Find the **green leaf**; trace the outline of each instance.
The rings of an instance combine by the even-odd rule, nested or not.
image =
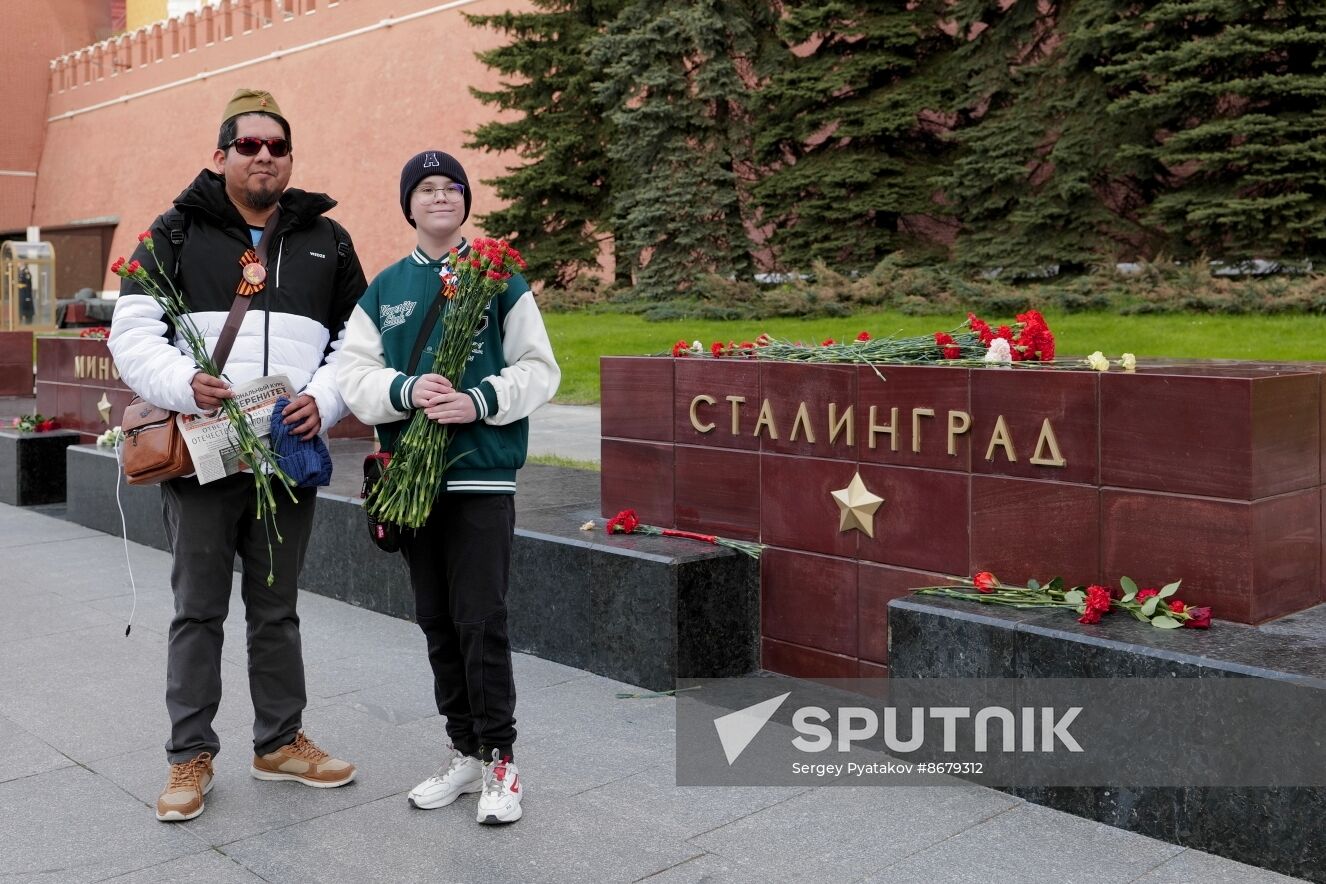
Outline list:
[[[1182,626],[1181,622],[1165,614],[1151,618],[1151,625],[1158,628],[1167,629],[1178,628]]]
[[[1159,598],[1167,598],[1174,595],[1180,587],[1181,581],[1175,581],[1163,587],[1159,593]]]
[[[1135,597],[1135,592],[1129,592],[1124,595],[1120,601],[1122,603],[1126,603],[1132,601]]]
[[[1150,617],[1154,614],[1157,606],[1160,600],[1160,596],[1153,596],[1144,602],[1141,609],[1142,612],[1145,616]]]
[[[1124,576],[1120,578],[1120,586],[1127,597],[1135,596],[1138,590],[1136,583],[1130,577]]]
[[[1026,585],[1028,589],[1035,591],[1041,589],[1041,585],[1037,580],[1033,579],[1029,579]]]
[[[1074,589],[1064,593],[1064,602],[1069,604],[1076,605],[1082,604],[1085,600],[1085,593],[1078,589]]]

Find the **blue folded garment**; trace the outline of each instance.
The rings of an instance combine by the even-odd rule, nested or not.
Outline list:
[[[288,398],[283,396],[277,400],[271,418],[270,446],[279,459],[279,466],[294,482],[297,487],[316,487],[329,485],[332,472],[332,461],[326,445],[319,435],[305,442],[294,435],[290,427],[282,422],[284,408],[289,404]]]

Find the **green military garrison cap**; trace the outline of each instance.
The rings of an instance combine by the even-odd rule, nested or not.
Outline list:
[[[268,91],[242,88],[236,91],[226,106],[223,116],[222,124],[233,118],[243,114],[252,113],[265,113],[285,120],[274,97]]]

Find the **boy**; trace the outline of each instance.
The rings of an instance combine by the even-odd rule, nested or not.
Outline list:
[[[456,158],[432,149],[410,158],[401,172],[400,199],[405,218],[417,231],[417,248],[374,278],[350,318],[336,376],[347,405],[360,420],[375,426],[382,450],[390,451],[416,409],[423,409],[429,419],[454,427],[449,451],[467,453],[446,472],[427,523],[416,532],[402,531],[401,550],[409,566],[418,622],[426,638],[438,711],[445,716],[452,745],[439,770],[409,793],[409,802],[420,809],[446,806],[463,794],[480,793],[476,820],[486,825],[519,820],[523,790],[514,761],[515,693],[504,603],[514,529],[515,472],[525,462],[529,415],[553,396],[561,378],[539,310],[525,280],[516,274],[486,308],[463,378],[449,379],[427,371],[442,339],[443,320],[435,321],[418,365],[408,364],[442,283],[452,248],[463,258],[469,247],[459,231],[470,213],[472,196],[467,176]]]

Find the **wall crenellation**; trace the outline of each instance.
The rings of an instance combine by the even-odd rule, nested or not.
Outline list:
[[[283,26],[320,11],[342,5],[348,0],[222,0],[214,5],[206,5],[198,12],[190,11],[181,16],[146,26],[51,60],[50,93],[59,94],[104,80],[123,76],[224,43]]]

